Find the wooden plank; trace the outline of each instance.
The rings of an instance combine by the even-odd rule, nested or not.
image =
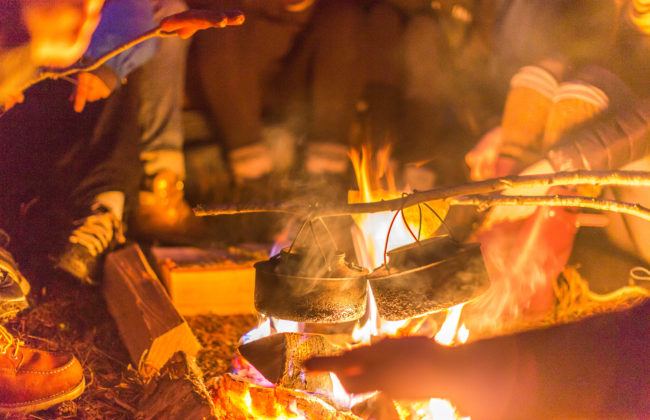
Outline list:
[[[183,318],[176,309],[146,259],[139,246],[135,244],[109,254],[105,262],[103,290],[109,311],[116,322],[120,336],[131,357],[133,363],[141,373],[147,376],[161,368],[175,352],[180,351],[195,357],[201,346]]]
[[[152,260],[155,268],[168,291],[172,301],[182,315],[194,315],[202,313],[213,313],[222,315],[255,313],[254,300],[255,274],[253,263],[268,258],[267,249],[260,247],[253,252],[239,248],[217,249],[206,249],[187,247],[152,247],[151,252]]]

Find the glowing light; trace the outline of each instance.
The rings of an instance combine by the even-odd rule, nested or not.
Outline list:
[[[442,326],[439,331],[435,336],[435,341],[442,345],[449,346],[453,344],[455,339],[460,317],[465,302],[447,309],[447,316]]]
[[[348,197],[350,203],[372,202],[397,198],[403,195],[396,188],[393,174],[389,164],[390,160],[390,146],[386,146],[378,150],[374,156],[369,146],[362,146],[361,152],[352,148],[349,154],[356,175],[359,191],[350,191]],[[398,217],[388,235],[390,225],[394,215],[393,211],[368,214],[354,215],[355,222],[360,229],[355,238],[355,249],[362,254],[359,259],[365,268],[374,269],[383,263],[384,257],[384,249],[388,238],[388,250],[411,243],[414,241],[402,219]]]

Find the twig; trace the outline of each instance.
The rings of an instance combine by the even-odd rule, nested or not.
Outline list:
[[[323,206],[319,204],[273,203],[238,204],[211,206],[198,206],[193,210],[197,216],[223,215],[232,214],[270,212],[292,213],[302,215],[311,213],[313,217],[329,217],[365,213],[372,213],[388,211],[395,211],[401,208],[405,208],[425,202],[442,199],[446,200],[455,197],[486,194],[514,188],[524,188],[575,185],[593,185],[602,186],[606,185],[627,186],[650,186],[650,172],[640,171],[577,171],[573,172],[560,172],[553,174],[521,176],[511,176],[470,183],[449,187],[443,187],[425,191],[418,191],[404,197],[384,201],[327,206]]]
[[[496,196],[473,195],[469,196],[451,198],[446,200],[452,205],[476,206],[482,209],[497,205],[501,205],[520,206],[524,205],[539,206],[550,206],[577,207],[628,214],[650,221],[650,209],[638,204],[629,203],[612,200],[592,198],[593,197],[569,196]]]
[[[126,42],[94,60],[89,62],[83,58],[76,64],[70,67],[62,69],[57,69],[47,68],[40,72],[35,78],[31,80],[23,87],[22,91],[39,82],[48,79],[52,79],[65,78],[70,75],[82,72],[89,72],[98,68],[107,61],[134,46],[154,37],[164,37],[177,35],[176,33],[163,31],[160,26],[158,26],[148,31],[143,33],[129,41]],[[232,24],[241,24],[244,19],[244,15],[238,11],[233,11],[219,12],[208,10],[188,10],[172,16],[178,16],[185,15],[203,23],[208,27],[223,27]]]

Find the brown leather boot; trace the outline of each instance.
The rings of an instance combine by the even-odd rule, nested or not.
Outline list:
[[[23,412],[31,412],[46,409],[58,403],[76,398],[83,393],[85,386],[82,366],[72,354],[47,352],[23,346],[22,342],[11,335],[7,330],[0,326],[0,415],[10,413]]]

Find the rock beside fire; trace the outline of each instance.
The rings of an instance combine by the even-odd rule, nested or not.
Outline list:
[[[239,347],[239,354],[270,382],[279,386],[315,393],[320,391],[332,389],[332,380],[329,373],[320,373],[306,372],[304,368],[304,362],[308,359],[315,356],[325,356],[339,354],[343,351],[342,347],[332,344],[324,336],[316,334],[286,333],[279,333],[262,338],[243,345]]]

